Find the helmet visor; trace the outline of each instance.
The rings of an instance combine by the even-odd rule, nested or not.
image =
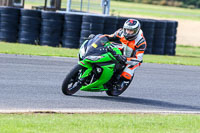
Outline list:
[[[138,29],[129,29],[125,28],[124,30],[125,34],[130,35],[137,35]]]

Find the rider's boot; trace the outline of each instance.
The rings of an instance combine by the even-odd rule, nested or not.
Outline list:
[[[125,86],[129,84],[130,80],[134,77],[134,73],[133,76],[132,74],[130,78],[129,76],[127,80],[127,76],[123,76],[123,74],[122,76],[123,72],[120,76],[120,78],[117,85],[117,88],[120,89],[124,88]]]

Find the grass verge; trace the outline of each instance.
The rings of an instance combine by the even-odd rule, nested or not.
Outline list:
[[[176,7],[162,6],[156,5],[146,4],[131,2],[127,2],[111,0],[111,5],[110,10],[111,14],[116,16],[133,15],[149,16],[152,17],[164,18],[169,19],[167,18],[174,19],[195,20],[200,21],[200,9],[192,9]],[[26,0],[25,5],[27,7],[36,6],[40,6],[44,5],[44,0]],[[100,1],[90,1],[90,4],[98,7],[90,7],[90,12],[94,11],[95,12],[101,13],[102,12],[100,4]],[[80,10],[80,0],[73,0],[71,9],[75,9]],[[88,3],[87,1],[83,1],[83,11],[87,11],[87,7]],[[67,0],[62,0],[62,8],[66,8],[67,2]]]
[[[57,48],[45,46],[39,46],[23,44],[13,43],[0,42],[0,53],[11,54],[30,55],[48,56],[52,56],[71,57],[77,57],[78,53],[78,49],[77,49]],[[144,55],[144,62],[147,63],[153,63],[168,64],[172,64],[187,65],[200,66],[200,47],[189,46],[177,45],[176,52],[176,56],[156,55]]]
[[[78,53],[78,49],[59,48],[57,47],[41,46],[32,45],[24,44],[14,43],[0,42],[0,53],[11,54],[29,55],[33,55],[46,56],[53,56],[70,57],[77,57]]]
[[[157,55],[145,55],[144,58],[144,62],[152,63],[169,64],[187,65],[200,66],[200,47],[189,46],[177,45],[176,52],[176,56],[171,56],[163,55],[165,56]]]
[[[200,115],[173,115],[165,114],[167,115],[153,114],[0,114],[0,131],[4,133],[50,133],[79,133],[77,132],[84,133],[129,133],[133,132],[138,133],[164,133],[168,132],[179,133],[195,133],[200,132]]]
[[[176,7],[165,6],[146,4],[130,2],[114,1],[115,0],[111,1],[111,6],[110,10],[112,14],[117,15],[121,15],[123,16],[124,14],[129,15],[137,15],[155,17],[159,18],[174,19],[178,19],[191,20],[195,20],[199,21],[200,19],[200,10],[198,9],[192,9]]]

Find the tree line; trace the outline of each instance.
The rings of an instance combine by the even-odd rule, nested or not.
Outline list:
[[[200,8],[200,0],[114,0],[116,1],[120,1],[135,2],[140,3],[151,4],[160,5],[173,6],[177,7],[192,8]]]

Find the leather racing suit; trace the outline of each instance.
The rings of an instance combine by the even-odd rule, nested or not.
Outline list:
[[[123,77],[126,79],[131,80],[137,67],[141,65],[143,58],[144,52],[147,46],[145,38],[144,38],[142,30],[140,29],[139,33],[136,39],[130,41],[126,40],[123,34],[123,30],[121,29],[120,29],[115,32],[115,33],[110,35],[106,35],[110,41],[119,41],[122,43],[116,46],[122,51],[122,52],[124,56],[126,56],[127,59],[126,66],[121,75]]]

